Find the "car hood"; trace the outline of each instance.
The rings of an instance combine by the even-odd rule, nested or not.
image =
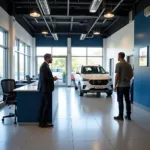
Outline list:
[[[91,80],[107,80],[111,79],[110,75],[108,74],[83,74],[81,75],[82,77],[83,78]]]

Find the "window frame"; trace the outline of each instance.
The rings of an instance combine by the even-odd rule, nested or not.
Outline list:
[[[17,60],[18,58],[17,63],[17,80],[20,80],[20,55],[23,55],[24,59],[24,80],[26,76],[26,75],[30,75],[31,71],[30,72],[31,68],[30,70],[31,54],[30,56],[31,52],[31,46],[30,46],[21,40],[17,38],[15,40],[16,44],[16,48],[17,47],[15,51],[16,54],[17,52]],[[20,44],[23,44],[24,49],[22,53],[20,50]],[[26,71],[26,66],[28,63],[28,68]],[[16,75],[16,71],[15,69],[15,73]],[[26,58],[27,56],[27,60]]]

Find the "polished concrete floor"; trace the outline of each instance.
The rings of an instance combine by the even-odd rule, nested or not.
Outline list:
[[[13,125],[13,119],[7,119],[4,125],[0,122],[0,150],[150,150],[150,114],[147,112],[135,106],[132,107],[133,114],[132,117],[133,120],[130,123],[129,121],[119,122],[113,120],[113,116],[119,113],[118,112],[116,98],[115,94],[110,98],[106,98],[105,94],[100,97],[102,98],[97,98],[96,95],[85,95],[84,97],[80,98],[74,88],[60,88],[59,93],[59,106],[58,111],[54,125],[55,125],[53,129],[41,129],[34,125],[17,126]],[[4,114],[8,113],[8,109],[4,108],[6,109],[0,110],[0,119]]]

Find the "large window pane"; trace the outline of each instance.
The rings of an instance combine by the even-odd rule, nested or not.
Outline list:
[[[20,68],[19,77],[20,75],[20,80],[24,80],[25,79],[24,76],[24,55],[20,54],[19,62]]]
[[[18,80],[18,54],[19,53],[15,52],[15,80]]]
[[[102,67],[102,57],[88,57],[88,65],[101,65]]]
[[[0,83],[1,81],[4,77],[4,49],[0,47]],[[0,85],[0,94],[2,94],[1,83]]]
[[[29,66],[28,56],[25,56],[25,76],[28,75],[29,75],[29,68],[28,70]]]
[[[88,48],[88,56],[102,56],[102,48]]]
[[[44,62],[44,58],[42,57],[37,57],[37,72],[39,75],[39,70],[42,63]]]
[[[43,56],[47,53],[50,53],[51,55],[51,47],[37,47],[37,56]]]
[[[76,72],[77,67],[81,66],[82,65],[86,65],[86,57],[72,57],[72,72]]]
[[[67,56],[67,48],[65,47],[54,47],[52,48],[53,52],[53,54],[52,52],[53,56]]]
[[[24,44],[20,42],[19,45],[19,51],[22,53],[26,52],[25,51],[25,45]]]
[[[72,56],[86,56],[86,48],[84,47],[73,47],[72,50]]]
[[[1,30],[0,33],[0,45],[4,45],[4,34]]]

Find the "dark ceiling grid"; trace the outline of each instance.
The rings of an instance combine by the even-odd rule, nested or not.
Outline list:
[[[117,19],[119,21],[118,17],[119,18],[128,17],[128,13],[133,7],[134,0],[103,0],[103,1],[98,10],[96,13],[90,13],[89,11],[89,7],[92,1],[90,0],[48,0],[48,3],[51,10],[51,14],[49,16],[43,15],[39,18],[33,18],[29,16],[29,13],[33,10],[39,10],[36,0],[10,0],[14,3],[15,7],[15,11],[16,15],[23,15],[25,20],[30,27],[33,31],[34,34],[40,34],[42,30],[46,30],[46,26],[47,27],[50,33],[67,34],[76,34],[80,35],[83,33],[87,34],[92,34],[93,30],[97,29],[101,31],[101,33],[110,35],[109,34],[108,29],[113,27]],[[102,14],[99,18],[99,15],[103,9],[107,9],[111,7],[114,9],[115,13],[115,17],[106,21]]]

